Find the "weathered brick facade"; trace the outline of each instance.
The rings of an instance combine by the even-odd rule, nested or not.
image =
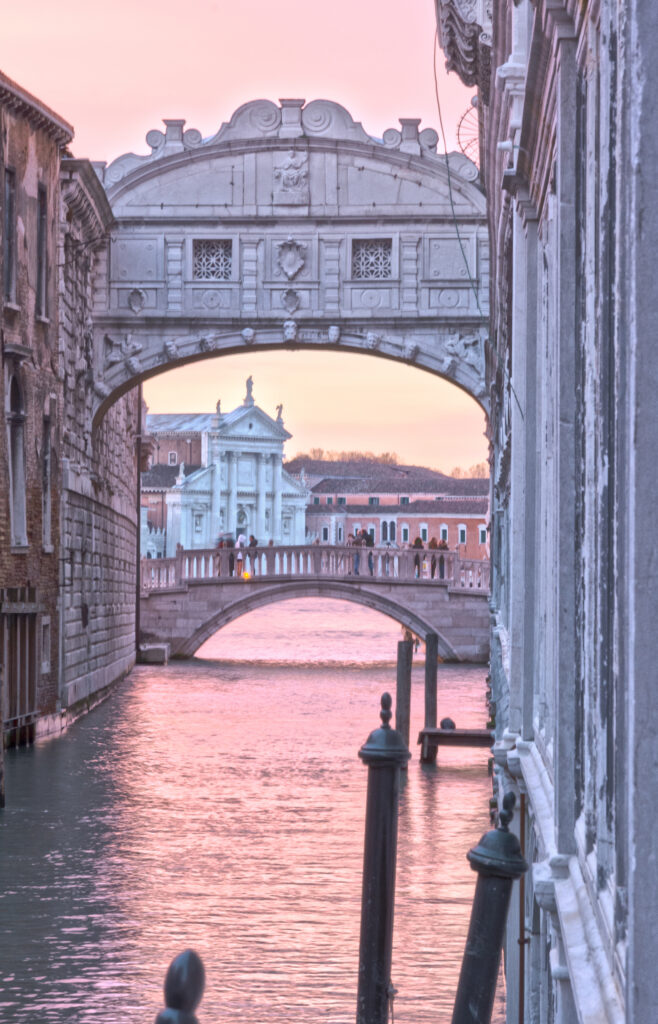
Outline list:
[[[92,348],[91,322],[95,272],[103,263],[113,214],[91,164],[63,157],[63,147],[72,139],[71,127],[0,73],[0,269],[3,289],[0,322],[5,423],[0,431],[0,675],[5,743],[21,743],[64,727],[133,666],[135,643],[136,485],[135,441],[138,428],[138,398],[136,390],[120,399],[92,433]]]

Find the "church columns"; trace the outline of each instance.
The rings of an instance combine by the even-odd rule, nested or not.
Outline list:
[[[229,450],[226,454],[228,462],[228,483],[227,506],[227,529],[235,538],[237,523],[237,453]]]
[[[281,456],[274,454],[272,458],[273,482],[272,480],[273,502],[272,527],[272,535],[275,542],[281,542],[282,538],[282,463]]]
[[[213,445],[211,455],[211,459],[213,467],[212,478],[211,519],[209,533],[209,541],[211,545],[215,543],[221,530],[220,509],[221,511],[221,470],[220,453],[215,443]]]
[[[257,458],[257,513],[256,532],[257,538],[262,545],[265,540],[265,516],[266,494],[266,455],[263,453],[258,453]]]

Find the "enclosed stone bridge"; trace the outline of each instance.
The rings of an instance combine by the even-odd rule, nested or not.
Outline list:
[[[142,641],[169,643],[173,657],[191,657],[204,642],[226,623],[267,604],[299,597],[321,597],[356,602],[387,615],[425,641],[436,636],[436,655],[444,661],[487,662],[489,651],[489,562],[461,559],[454,551],[314,546],[270,547],[255,552],[245,549],[241,560],[236,549],[186,551],[180,548],[175,559],[142,559],[140,617]]]
[[[96,254],[93,314],[87,356],[95,425],[117,398],[143,380],[183,364],[239,351],[290,348],[362,352],[411,364],[454,382],[488,411],[485,384],[489,267],[485,204],[476,166],[461,153],[437,154],[437,133],[408,118],[375,139],[338,103],[291,99],[276,104],[262,99],[244,105],[208,140],[181,120],[165,120],[165,131],[149,131],[147,155],[126,154],[109,165],[94,165],[112,206],[114,224],[109,241]]]

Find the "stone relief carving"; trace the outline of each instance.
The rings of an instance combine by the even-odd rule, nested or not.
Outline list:
[[[131,334],[127,334],[121,341],[117,341],[107,334],[104,334],[104,363],[106,367],[112,366],[118,363],[137,356],[142,350],[142,344],[133,340]]]
[[[287,289],[282,296],[282,305],[291,316],[300,306],[301,302],[298,292],[293,289]]]
[[[458,334],[454,334],[447,337],[444,348],[446,355],[455,359],[469,366],[480,374],[482,367],[482,356],[481,339],[479,335],[469,335],[463,336]]]
[[[294,320],[286,320],[283,325],[283,336],[285,341],[293,341],[297,339],[298,325]]]
[[[341,331],[339,325],[330,325],[328,329],[328,338],[329,342],[334,343],[338,343],[340,340]]]
[[[249,345],[253,343],[255,337],[255,333],[253,329],[249,327],[245,327],[241,332],[241,336],[245,344]]]
[[[373,331],[369,331],[366,335],[366,344],[369,349],[374,350],[379,348],[384,337],[379,333]]]
[[[177,345],[174,341],[169,340],[164,342],[163,350],[164,354],[167,359],[175,359],[179,358],[179,351]]]
[[[304,266],[306,259],[307,244],[296,242],[291,235],[286,241],[277,244],[277,255],[276,257],[277,273],[283,273],[291,281],[301,270]]]
[[[402,347],[403,356],[407,361],[414,362],[419,352],[419,345],[411,342],[405,342]]]
[[[274,164],[274,182],[273,203],[278,204],[299,204],[308,203],[309,199],[308,176],[308,155],[291,150]]]
[[[139,314],[145,306],[147,302],[147,296],[145,291],[140,288],[135,288],[129,293],[127,301],[129,307],[134,314]]]
[[[217,342],[215,338],[205,336],[200,339],[198,343],[198,347],[200,352],[206,352],[215,351],[217,347]]]

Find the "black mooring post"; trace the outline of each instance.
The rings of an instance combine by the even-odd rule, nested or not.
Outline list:
[[[201,1000],[205,985],[205,970],[201,959],[195,951],[188,949],[174,958],[169,967],[165,979],[164,990],[166,1009],[158,1014],[155,1024],[199,1024],[194,1013]]]
[[[515,796],[512,792],[505,794],[498,828],[487,832],[476,847],[467,854],[472,867],[478,874],[468,934],[453,1012],[452,1024],[489,1024],[494,1001],[505,928],[513,881],[521,876],[529,868],[522,855],[518,838],[508,831],[508,825],[513,815]]]
[[[382,727],[372,732],[358,754],[368,768],[368,779],[364,855],[358,988],[356,1024],[387,1024],[390,998],[392,994],[391,973],[397,834],[399,779],[401,766],[406,764],[411,756],[399,733],[390,727],[392,698],[387,692],[381,698]]]

